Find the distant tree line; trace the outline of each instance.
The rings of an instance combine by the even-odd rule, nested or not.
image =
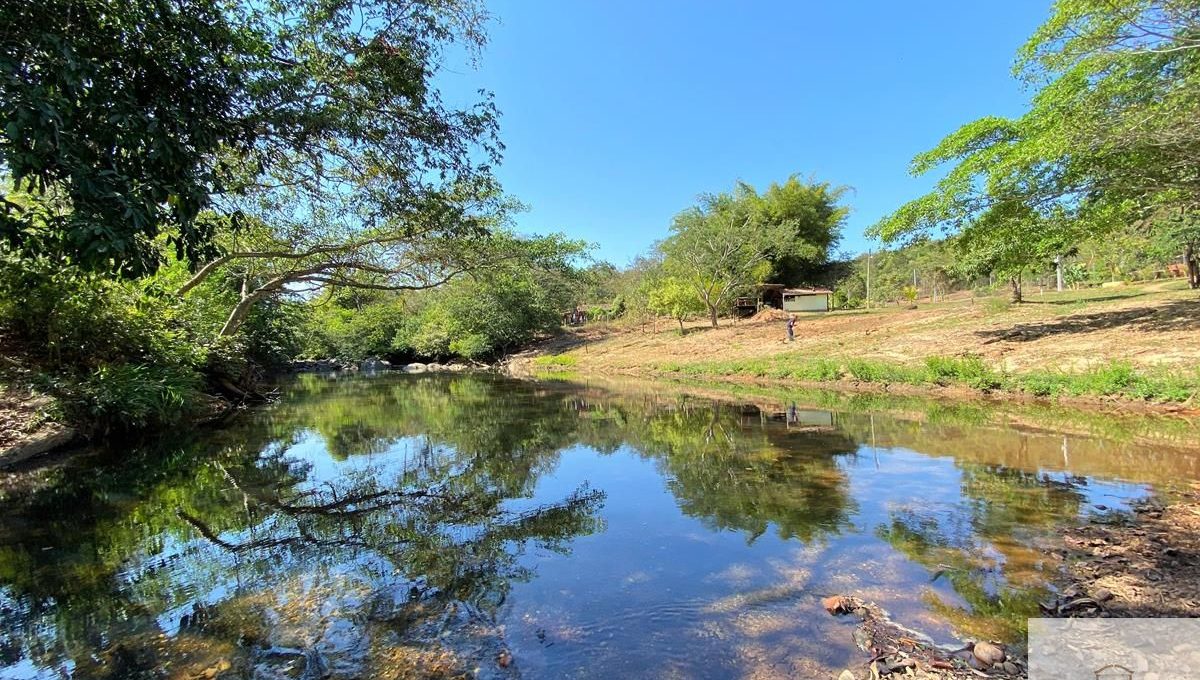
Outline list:
[[[696,204],[678,213],[670,224],[670,234],[623,270],[606,264],[586,272],[593,282],[585,292],[587,302],[615,302],[607,308],[623,310],[623,316],[642,321],[664,317],[678,322],[682,331],[684,319],[703,314],[715,328],[721,316],[729,313],[737,296],[753,294],[757,283],[780,281],[797,285],[831,282],[839,268],[835,253],[849,208],[841,202],[850,189],[793,175],[782,182],[773,183],[761,192],[743,181],[736,184],[732,191],[701,195]]]

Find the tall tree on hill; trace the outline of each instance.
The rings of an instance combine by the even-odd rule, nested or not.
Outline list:
[[[783,224],[761,222],[755,203],[743,188],[733,194],[703,195],[699,204],[677,215],[671,227],[672,234],[658,246],[664,257],[664,268],[667,275],[687,285],[703,304],[708,313],[712,327],[717,327],[719,312],[730,304],[734,296],[767,277],[771,269],[770,255],[789,237],[789,228]]]
[[[829,261],[830,251],[838,243],[848,208],[838,203],[848,189],[817,182],[803,182],[795,175],[782,183],[773,183],[761,195],[749,184],[740,181],[731,193],[703,195],[698,204],[676,216],[671,227],[672,233],[659,247],[668,276],[689,286],[707,309],[713,327],[717,327],[719,312],[730,304],[733,298],[757,283],[770,279],[792,283],[812,282]]]
[[[1057,0],[1050,16],[1019,52],[1016,71],[1035,91],[1029,112],[1014,119],[988,117],[967,124],[913,161],[913,173],[922,174],[944,165],[951,166],[932,192],[907,204],[875,226],[873,232],[890,241],[940,228],[953,232],[969,228],[1003,231],[1018,223],[988,217],[992,210],[1015,199],[1042,217],[1034,222],[1045,230],[1082,224],[1092,236],[1142,220],[1169,209],[1191,213],[1200,208],[1200,45],[1200,5],[1170,0]]]
[[[772,183],[760,194],[747,184],[739,184],[738,194],[751,204],[756,224],[779,225],[786,230],[787,236],[774,246],[770,254],[771,270],[769,277],[772,281],[795,285],[819,282],[829,264],[831,254],[839,242],[849,207],[839,204],[850,188],[812,180],[806,182],[794,175],[782,183]]]

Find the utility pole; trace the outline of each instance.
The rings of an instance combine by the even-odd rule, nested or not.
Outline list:
[[[869,310],[871,306],[871,294],[870,290],[871,278],[871,261],[872,253],[871,249],[868,249],[866,280],[866,306]]]

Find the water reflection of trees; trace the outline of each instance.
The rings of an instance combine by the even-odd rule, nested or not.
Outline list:
[[[579,442],[607,453],[626,445],[659,462],[684,510],[717,526],[759,534],[774,523],[783,535],[807,538],[844,526],[849,509],[842,477],[829,454],[850,451],[849,441],[826,433],[791,441],[775,428],[745,424],[741,410],[709,402],[644,395],[598,398],[571,390],[475,377],[408,379],[400,381],[329,380],[307,375],[290,387],[282,402],[227,429],[197,438],[117,451],[67,470],[53,486],[0,500],[6,520],[0,530],[0,653],[9,664],[26,657],[45,669],[71,663],[79,676],[134,675],[183,654],[181,640],[204,640],[203,648],[231,651],[274,616],[255,595],[305,574],[352,570],[378,592],[400,589],[404,600],[464,603],[485,614],[503,601],[513,581],[532,577],[519,561],[525,544],[565,551],[574,537],[597,530],[600,493],[583,488],[556,503],[511,507],[512,499],[531,496],[539,477],[556,466],[559,452]],[[331,477],[293,454],[315,438],[346,468]]]
[[[530,501],[539,480],[556,468],[561,452],[580,444],[605,454],[637,455],[657,465],[682,511],[714,528],[741,531],[749,542],[770,530],[784,537],[814,542],[846,530],[856,509],[842,461],[861,441],[922,442],[934,429],[846,416],[834,426],[795,427],[758,409],[656,391],[621,393],[476,376],[400,376],[370,380],[304,377],[286,387],[283,400],[223,430],[186,441],[113,452],[107,462],[82,465],[49,488],[0,500],[6,520],[0,530],[0,652],[7,661],[29,656],[46,667],[69,660],[79,669],[120,668],[128,674],[180,656],[182,641],[202,641],[204,649],[243,650],[272,639],[284,601],[301,602],[362,590],[362,629],[381,636],[364,643],[379,656],[383,639],[394,649],[404,632],[460,606],[485,618],[503,602],[513,583],[533,577],[520,558],[529,545],[567,551],[574,538],[598,530],[599,493],[585,488],[548,504]],[[1008,639],[1034,608],[1041,556],[1027,539],[1080,509],[1077,479],[1052,480],[1018,466],[993,464],[967,451],[958,464],[965,502],[940,514],[935,505],[895,509],[877,534],[949,587],[957,597],[929,595],[930,606],[968,633]],[[968,434],[936,431],[939,438],[969,441]],[[334,462],[305,452],[326,449]],[[176,630],[186,614],[190,626]]]
[[[1043,571],[1046,557],[1033,538],[1050,534],[1057,525],[1078,515],[1085,498],[1078,487],[1085,481],[1069,477],[1057,479],[1039,472],[1016,469],[1001,465],[964,462],[959,463],[963,501],[953,508],[906,508],[893,511],[889,524],[879,527],[878,534],[902,554],[927,568],[935,582],[943,579],[966,606],[946,600],[931,588],[924,596],[931,608],[965,634],[980,638],[1015,641],[1023,638],[1027,618],[1038,616],[1038,602],[1045,596]]]
[[[377,433],[375,439],[359,440],[359,448],[338,450],[344,456],[381,452],[407,438],[419,438],[421,447],[449,447],[511,482],[507,489],[515,495],[528,495],[537,476],[556,465],[558,452],[577,443],[608,454],[624,446],[659,463],[682,510],[718,528],[739,530],[754,538],[774,525],[781,536],[807,540],[844,528],[853,506],[835,456],[855,451],[854,440],[829,428],[799,432],[788,430],[783,423],[761,418],[759,411],[712,400],[660,393],[614,393],[474,377],[409,379],[382,391],[367,381],[338,381],[307,375],[278,409],[264,416],[275,422],[286,419],[309,423],[327,443],[349,441],[345,431]]]
[[[161,665],[157,634],[165,620],[215,608],[206,598],[215,590],[238,598],[321,568],[353,569],[372,578],[380,589],[402,586],[410,596],[465,603],[486,611],[503,600],[512,581],[531,576],[518,560],[526,543],[564,551],[573,537],[596,530],[602,494],[584,488],[557,502],[515,510],[505,506],[514,491],[531,489],[540,446],[516,446],[509,457],[487,456],[481,447],[428,446],[401,466],[363,467],[329,479],[313,478],[310,466],[289,455],[288,445],[305,437],[309,427],[324,428],[331,446],[342,446],[344,455],[381,450],[388,440],[421,429],[412,408],[393,425],[381,418],[378,428],[346,411],[340,424],[322,407],[338,401],[307,400],[308,411],[287,406],[259,420],[200,441],[113,454],[121,459],[67,473],[57,484],[39,492],[4,499],[5,524],[0,531],[0,641],[7,662],[25,657],[46,668],[70,662],[81,675],[129,675]],[[494,430],[493,445],[503,447],[506,436]]]

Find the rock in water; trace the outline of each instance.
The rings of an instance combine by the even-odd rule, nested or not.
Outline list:
[[[856,680],[854,674],[849,670],[843,670],[839,676],[837,680]]]
[[[851,635],[857,647],[864,652],[870,651],[872,644],[872,639],[870,634],[865,630],[863,626],[858,626]]]
[[[976,659],[987,668],[1005,661],[1006,655],[1003,649],[996,645],[986,642],[976,642],[972,650]]]
[[[822,605],[827,612],[831,614],[843,614],[851,611],[859,605],[853,598],[840,595],[834,595],[822,599]]]
[[[507,668],[511,665],[513,658],[511,653],[506,648],[498,654],[497,661],[498,665],[502,668]]]

